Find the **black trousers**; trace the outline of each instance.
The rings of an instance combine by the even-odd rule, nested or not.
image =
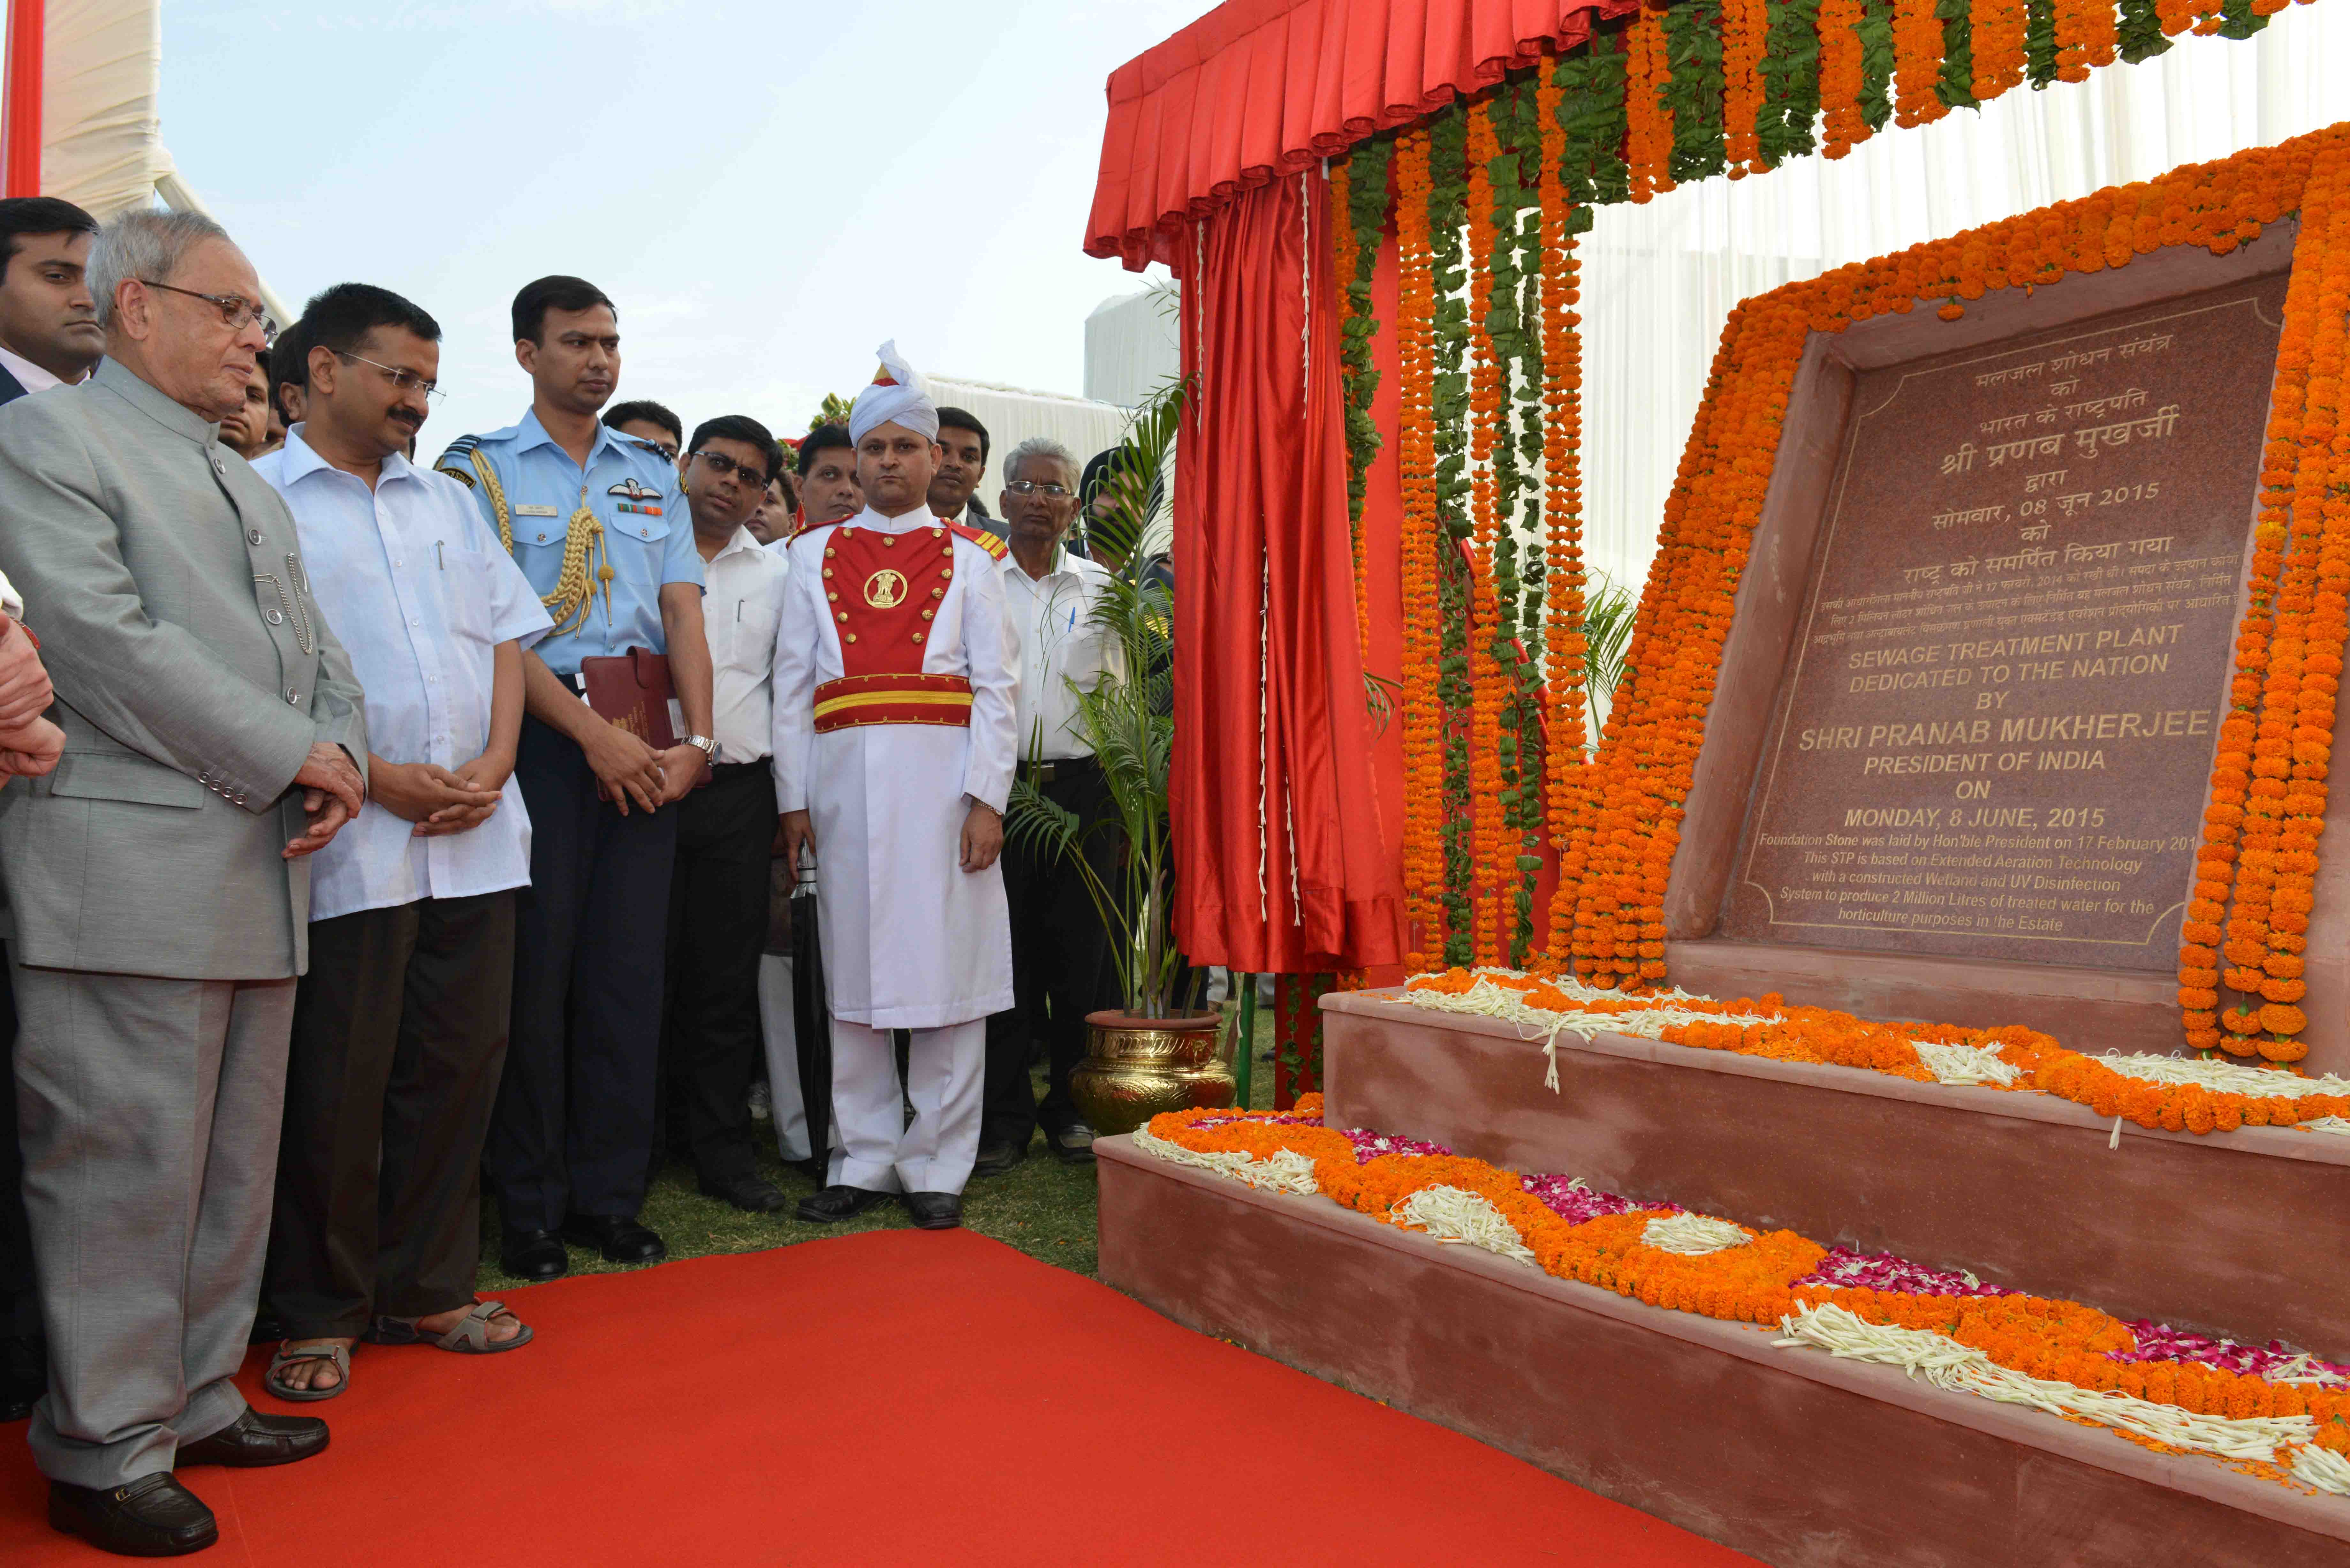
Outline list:
[[[596,780],[579,747],[546,725],[525,717],[515,768],[533,825],[532,886],[518,899],[510,1048],[485,1153],[485,1167],[507,1229],[556,1230],[567,1215],[631,1218],[641,1205],[652,1137],[668,904],[679,812],[673,805],[650,815],[633,806],[627,815],[598,797]]]
[[[1015,1005],[988,1018],[982,1145],[1025,1147],[1039,1124],[1054,1135],[1082,1119],[1068,1093],[1069,1075],[1086,1053],[1086,1014],[1100,1006],[1109,941],[1076,864],[1007,837],[1001,860],[1010,911]],[[1088,761],[1055,763],[1054,779],[1039,784],[1040,792],[1077,816],[1088,828],[1111,815],[1107,791],[1097,765]],[[1083,851],[1097,876],[1115,888],[1117,849],[1107,833],[1092,833]],[[1027,1075],[1032,1044],[1043,1045],[1049,1064],[1047,1089],[1039,1104]]]
[[[765,943],[777,813],[772,770],[764,761],[714,768],[711,782],[679,804],[675,864],[670,896],[662,1086],[670,1105],[681,1111],[687,1144],[699,1179],[705,1183],[733,1179],[754,1172],[754,1143],[747,1098],[753,1070],[763,1052],[757,991],[759,962]]]
[[[507,1047],[517,895],[513,890],[359,911],[310,926],[310,967],[296,991],[264,1300],[291,1337],[356,1336],[379,1314],[420,1317],[471,1303],[480,1251],[479,1179],[483,1147]]]

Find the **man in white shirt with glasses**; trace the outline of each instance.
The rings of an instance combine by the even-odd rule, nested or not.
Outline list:
[[[1015,711],[1020,775],[1084,824],[1083,852],[1105,883],[1115,878],[1115,836],[1093,829],[1111,814],[1108,794],[1079,717],[1079,693],[1095,690],[1105,674],[1123,673],[1123,647],[1094,618],[1095,604],[1111,578],[1104,566],[1066,551],[1062,541],[1077,511],[1078,464],[1066,448],[1047,438],[1034,438],[1007,453],[1000,504],[1010,551],[997,567],[1008,621],[1018,640],[1021,657]],[[1055,1157],[1067,1163],[1091,1163],[1094,1135],[1069,1097],[1069,1075],[1085,1052],[1086,1014],[1101,1005],[1108,940],[1079,867],[1015,837],[1007,840],[1003,858],[1011,916],[1015,1005],[988,1020],[985,1103],[975,1176],[1002,1175],[1022,1161],[1040,1123]],[[1041,1046],[1049,1074],[1044,1099],[1036,1101],[1028,1075],[1032,1052]]]
[[[745,524],[764,498],[779,450],[766,427],[745,415],[728,415],[702,422],[686,443],[681,475],[704,574],[703,624],[712,668],[715,755],[708,782],[680,803],[669,921],[663,1085],[681,1117],[700,1190],[749,1214],[772,1213],[786,1206],[785,1195],[757,1173],[748,1098],[752,1072],[761,1049],[760,968],[767,925],[778,815],[773,767],[774,650],[789,567],[785,555],[763,547]]]
[[[264,1379],[273,1396],[297,1403],[336,1397],[350,1386],[355,1343],[424,1344],[471,1355],[520,1348],[532,1332],[497,1302],[475,1303],[481,1159],[508,1043],[517,891],[529,882],[530,825],[514,770],[524,702],[523,652],[552,627],[549,614],[461,484],[401,455],[425,421],[438,372],[440,327],[422,309],[386,289],[343,283],[311,299],[303,321],[309,361],[307,419],[255,467],[293,512],[319,605],[344,639],[364,691],[370,752],[368,802],[359,817],[315,861],[309,969],[297,991],[265,1299],[287,1333]]]

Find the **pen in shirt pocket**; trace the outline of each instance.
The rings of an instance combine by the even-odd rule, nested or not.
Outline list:
[[[443,553],[443,542],[435,540],[436,562],[438,569],[445,572],[445,558]]]

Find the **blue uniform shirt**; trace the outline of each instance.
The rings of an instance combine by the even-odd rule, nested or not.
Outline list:
[[[599,424],[585,473],[531,411],[516,425],[485,435],[459,437],[435,466],[467,483],[485,520],[497,526],[492,499],[469,458],[478,452],[495,473],[509,512],[515,562],[541,597],[555,593],[562,572],[568,520],[583,501],[603,525],[601,557],[590,557],[588,610],[584,623],[536,643],[535,650],[558,676],[574,677],[584,658],[619,655],[633,646],[667,652],[659,600],[660,587],[671,583],[703,584],[703,569],[675,468],[657,452]],[[613,575],[608,586],[595,568],[608,561]]]

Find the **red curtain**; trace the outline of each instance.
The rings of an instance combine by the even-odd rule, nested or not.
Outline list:
[[[1326,193],[1318,171],[1262,184],[1199,223],[1191,255],[1181,258],[1184,366],[1196,386],[1179,445],[1175,539],[1177,589],[1176,739],[1171,793],[1179,881],[1177,930],[1191,960],[1248,971],[1292,972],[1396,963],[1401,955],[1399,879],[1374,782],[1374,735],[1356,633],[1334,283],[1327,275]]]
[[[1224,5],[1114,72],[1107,84],[1108,119],[1085,249],[1096,256],[1118,256],[1137,271],[1152,259],[1177,265],[1189,226],[1239,192],[1305,169],[1377,130],[1410,122],[1533,60],[1544,45],[1567,48],[1587,37],[1593,16],[1613,16],[1635,10],[1639,0],[1227,0]]]

